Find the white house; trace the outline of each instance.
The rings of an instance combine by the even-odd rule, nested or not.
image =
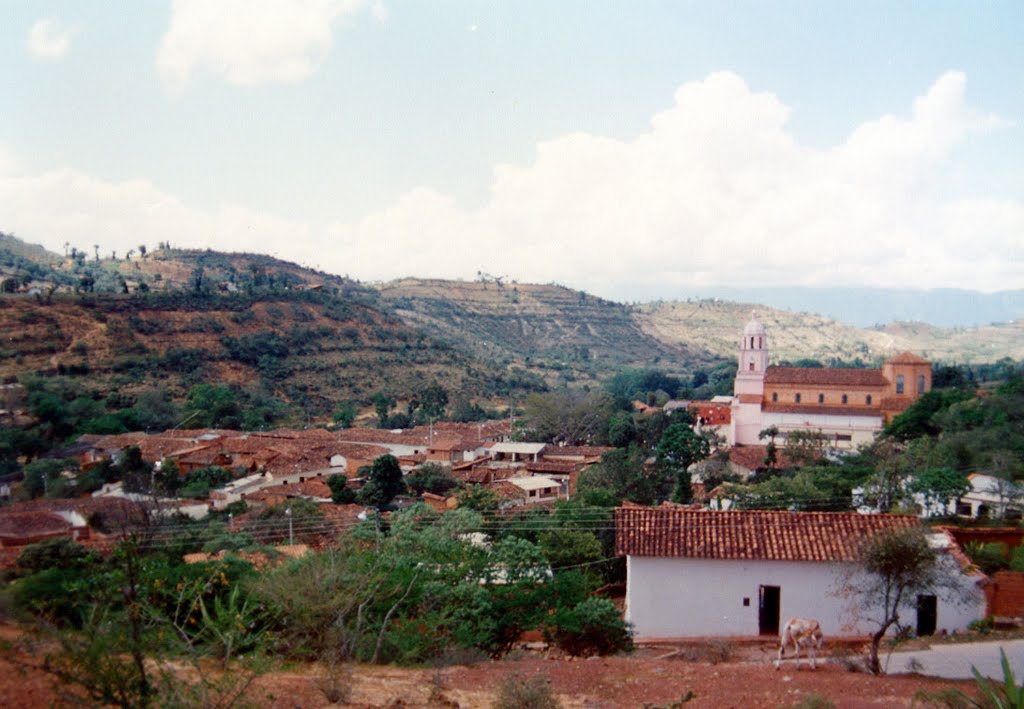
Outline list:
[[[862,544],[877,532],[919,525],[917,517],[904,515],[862,515],[854,513],[759,511],[709,511],[666,508],[624,507],[615,511],[617,553],[627,557],[626,620],[633,624],[637,638],[665,638],[695,636],[748,636],[778,633],[781,620],[794,616],[817,618],[826,636],[867,634],[872,609],[855,607],[853,600],[838,593],[845,579],[856,572],[855,560]],[[976,572],[967,576],[947,548],[941,553],[953,581],[960,589],[958,603],[927,594],[911,600],[918,612],[904,611],[904,622],[914,622],[920,635],[962,629],[985,614],[985,600],[978,584],[986,578]]]

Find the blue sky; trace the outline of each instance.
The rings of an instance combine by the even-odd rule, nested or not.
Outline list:
[[[259,251],[370,281],[413,275],[472,279],[480,270],[526,282],[556,281],[620,300],[667,297],[709,286],[841,285],[1002,289],[1024,285],[1024,3],[874,2],[449,2],[222,0],[94,2],[7,3],[0,8],[0,229],[61,252],[64,243],[119,251],[168,239],[177,246]]]

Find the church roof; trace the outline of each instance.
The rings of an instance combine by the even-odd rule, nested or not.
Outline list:
[[[809,368],[769,366],[766,371],[765,384],[792,384],[814,386],[883,387],[888,386],[888,382],[879,369]]]
[[[825,415],[870,417],[882,417],[881,408],[854,406],[829,406],[814,404],[777,403],[766,402],[762,406],[762,411],[773,413],[785,413],[815,415],[820,416]]]
[[[916,355],[908,351],[903,352],[886,360],[886,364],[930,364],[930,361]]]
[[[767,334],[765,328],[755,317],[745,326],[744,332],[744,336],[754,336]]]

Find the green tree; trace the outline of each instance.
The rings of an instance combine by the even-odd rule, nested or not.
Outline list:
[[[348,481],[346,476],[338,474],[327,477],[327,482],[332,494],[332,502],[335,504],[351,504],[355,502],[357,498],[356,492],[347,486]]]
[[[482,513],[491,512],[498,509],[499,505],[499,500],[493,491],[482,485],[468,485],[457,493],[456,497],[459,507]]]
[[[672,498],[674,502],[687,503],[692,500],[691,476],[688,469],[692,464],[705,459],[710,453],[710,445],[707,438],[693,431],[689,424],[680,422],[671,424],[666,430],[659,443],[656,452],[657,465],[665,474],[673,477],[675,481]]]
[[[869,618],[876,628],[871,635],[869,670],[878,675],[881,671],[878,652],[881,640],[889,629],[900,620],[900,609],[916,601],[917,594],[934,593],[942,589],[950,571],[941,567],[937,554],[930,546],[923,530],[919,526],[879,532],[863,546],[859,563],[860,575],[847,577],[840,592],[851,597],[870,614]],[[958,570],[952,570],[952,574],[959,574]]]
[[[174,403],[166,389],[150,389],[140,393],[132,410],[134,418],[141,430],[148,432],[156,432],[173,428],[181,418],[181,411]]]
[[[342,428],[348,428],[352,427],[358,412],[358,410],[355,402],[349,400],[340,403],[336,409],[332,417],[333,422],[338,426]]]
[[[390,411],[396,404],[396,400],[382,391],[378,391],[372,397],[372,401],[378,421],[378,427],[383,428],[387,428]]]
[[[422,416],[428,419],[443,417],[449,398],[447,390],[438,383],[434,382],[419,390],[417,394],[417,399],[419,403],[419,410]]]
[[[823,459],[828,438],[821,431],[804,430],[794,430],[787,433],[784,449],[787,457],[797,465],[811,465]]]
[[[425,492],[440,495],[445,495],[458,487],[460,483],[443,467],[435,463],[426,463],[412,471],[405,479],[406,483],[410,490],[416,494],[421,495]]]
[[[561,389],[557,391],[543,394],[530,394],[524,405],[523,435],[529,440],[574,445],[603,443],[609,429],[608,422],[613,410],[611,397],[604,392],[588,392],[580,390]]]
[[[956,502],[971,489],[967,476],[948,467],[935,468],[929,467],[917,473],[910,482],[909,491],[923,495],[927,509],[946,508],[951,501]]]
[[[626,449],[617,449],[604,454],[599,463],[589,468],[580,475],[577,487],[577,496],[587,504],[601,506],[617,506],[626,499],[639,504],[650,505],[662,498],[663,484],[662,477],[655,468],[645,465],[646,453],[640,446],[632,445]]]
[[[369,473],[369,478],[359,492],[359,499],[364,504],[382,509],[388,505],[394,497],[405,492],[406,488],[398,459],[391,455],[382,455],[374,460]]]

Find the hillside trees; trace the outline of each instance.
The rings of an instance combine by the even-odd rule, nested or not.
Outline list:
[[[531,394],[524,403],[524,418],[520,434],[523,439],[570,445],[598,445],[606,440],[609,419],[612,413],[612,399],[605,393],[566,389],[543,394]]]
[[[672,498],[674,502],[689,503],[692,499],[691,477],[688,469],[690,465],[706,458],[710,453],[710,444],[706,437],[696,433],[688,422],[674,422],[666,429],[659,442],[656,453],[657,464],[664,474],[674,479]]]

